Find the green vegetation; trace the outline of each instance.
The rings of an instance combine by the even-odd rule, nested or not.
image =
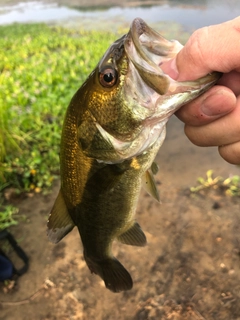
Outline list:
[[[19,217],[17,216],[18,210],[17,208],[11,205],[7,205],[3,207],[0,206],[0,231],[10,227],[10,226],[18,224],[18,221],[17,221]]]
[[[23,25],[14,24],[14,25],[0,27],[0,156],[0,190],[10,185],[20,190],[37,192],[50,187],[54,178],[59,172],[59,150],[61,129],[65,111],[73,95],[96,65],[108,46],[115,40],[117,36],[106,32],[85,32],[68,30],[58,27],[49,27],[43,24]]]
[[[234,196],[240,196],[240,177],[239,175],[235,175],[231,177],[224,179],[223,177],[219,176],[213,178],[213,170],[208,170],[206,173],[206,179],[200,176],[197,180],[199,185],[195,187],[191,187],[190,190],[193,193],[197,193],[202,190],[211,188],[224,190],[227,195]]]

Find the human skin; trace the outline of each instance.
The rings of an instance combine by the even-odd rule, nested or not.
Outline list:
[[[228,162],[234,164],[240,164],[240,16],[236,19],[217,25],[202,28],[194,32],[184,47],[178,54],[175,59],[171,61],[165,66],[165,70],[170,76],[179,81],[194,80],[214,71],[218,71],[224,74],[215,86],[198,98],[186,105],[176,112],[177,117],[185,123],[185,132],[190,141],[199,146],[218,146],[219,153]]]

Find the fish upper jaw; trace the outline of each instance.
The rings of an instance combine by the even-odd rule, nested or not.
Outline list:
[[[178,41],[174,40],[169,41],[147,25],[142,19],[136,18],[132,23],[130,30],[124,41],[124,47],[127,55],[146,84],[156,92],[162,96],[167,96],[180,93],[188,92],[188,95],[194,99],[197,95],[197,90],[199,90],[199,95],[205,87],[205,91],[220,78],[220,74],[216,72],[207,75],[195,81],[190,81],[180,82],[176,81],[163,71],[161,67],[164,63],[176,56],[177,54],[183,47]],[[192,91],[194,92],[192,96]]]

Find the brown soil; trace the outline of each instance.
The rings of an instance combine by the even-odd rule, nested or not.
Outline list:
[[[46,196],[40,195],[25,198],[19,202],[20,214],[26,215],[28,221],[10,229],[30,257],[30,267],[28,272],[17,279],[14,288],[5,293],[1,286],[0,299],[0,320],[44,320],[117,319],[122,320],[130,319],[197,320],[204,319],[231,320],[240,318],[240,211],[239,198],[229,198],[220,190],[210,190],[194,196],[189,193],[189,187],[195,185],[198,176],[203,176],[208,169],[214,169],[215,174],[226,177],[230,174],[239,173],[239,168],[230,165],[223,161],[214,148],[199,148],[192,145],[184,135],[182,124],[173,116],[168,126],[168,136],[157,158],[160,169],[157,176],[161,197],[161,205],[142,191],[136,215],[138,221],[148,237],[148,246],[141,248],[126,246],[118,243],[114,243],[114,253],[130,272],[134,280],[134,286],[131,291],[115,294],[107,290],[99,277],[90,273],[82,257],[82,250],[78,233],[76,229],[56,245],[49,243],[46,234],[46,221],[59,187],[59,182],[53,189],[52,194]]]

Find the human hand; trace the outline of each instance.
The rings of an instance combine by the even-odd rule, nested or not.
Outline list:
[[[216,85],[208,91],[190,103],[183,107],[175,113],[185,124],[185,132],[190,141],[199,146],[218,146],[219,153],[225,160],[233,164],[240,164],[240,17],[235,19],[218,25],[207,27],[197,30],[189,39],[185,46],[171,63],[168,74],[178,81],[194,80],[214,71],[218,71],[223,73],[223,75]]]

